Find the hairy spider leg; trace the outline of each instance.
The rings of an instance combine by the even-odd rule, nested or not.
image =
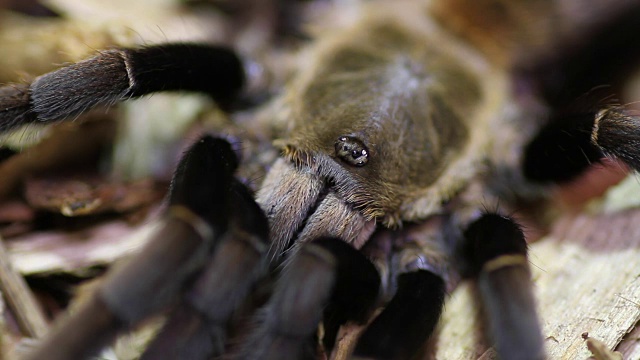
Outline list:
[[[269,270],[265,255],[268,245],[268,224],[265,215],[253,199],[251,191],[243,184],[236,181],[231,193],[233,206],[230,230],[218,246],[215,253],[193,285],[186,293],[180,304],[171,313],[163,328],[146,349],[141,359],[208,359],[223,355],[227,341],[227,330],[233,314],[248,296],[255,284]]]
[[[382,312],[367,328],[359,340],[354,352],[354,356],[370,359],[407,359],[420,352],[426,341],[433,332],[440,318],[446,294],[444,281],[439,275],[427,270],[416,270],[398,275],[398,287],[397,292]]]
[[[575,179],[591,165],[608,156],[617,157],[636,170],[640,169],[640,157],[637,150],[640,145],[640,124],[637,116],[620,104],[614,97],[629,81],[628,74],[637,68],[640,52],[634,37],[628,34],[636,34],[640,28],[640,4],[631,2],[626,9],[606,21],[599,17],[589,37],[572,42],[562,50],[549,54],[534,63],[522,63],[514,69],[515,83],[525,84],[524,89],[543,101],[551,112],[547,123],[527,146],[523,160],[524,175],[530,180],[542,183],[561,183]]]
[[[205,265],[226,230],[229,196],[229,189],[237,162],[234,151],[226,141],[206,136],[194,144],[183,157],[174,177],[169,198],[169,207],[161,224],[141,251],[127,262],[109,272],[104,282],[87,303],[83,304],[77,312],[61,320],[39,348],[29,355],[27,359],[83,359],[95,354],[112,341],[117,333],[132,327],[153,314],[175,303],[190,281]]]
[[[386,231],[375,236],[363,251],[372,254],[381,272],[387,275],[387,297],[392,296],[382,312],[370,323],[358,340],[354,352],[356,358],[389,360],[394,359],[409,359],[424,351],[426,343],[433,333],[439,321],[446,297],[447,285],[448,258],[440,245],[441,226],[434,227],[429,224],[406,225],[402,231]],[[434,229],[436,233],[429,232]]]
[[[513,219],[493,213],[486,213],[469,225],[464,232],[464,239],[459,251],[464,263],[463,275],[474,280],[477,286],[478,298],[491,330],[490,334],[500,359],[529,360],[539,360],[545,358],[544,346],[532,291],[532,285],[527,256],[527,245],[521,228]]]
[[[330,354],[334,347],[340,327],[348,322],[360,324],[365,324],[371,317],[379,300],[381,280],[380,274],[370,260],[359,251],[355,251],[350,245],[341,240],[337,241],[332,238],[314,240],[314,243],[329,250],[337,260],[336,268],[335,283],[331,296],[324,310],[322,322],[324,333],[322,340],[325,351]]]
[[[597,163],[606,156],[620,159],[635,170],[640,170],[640,120],[638,114],[610,100],[606,104],[593,99],[588,107],[576,108],[572,113],[566,114],[560,113],[544,127],[526,148],[523,166],[525,176],[532,180],[540,182],[561,182],[571,180],[577,177],[593,163]]]
[[[237,355],[237,359],[316,359],[318,342],[315,335],[323,316],[342,320],[346,318],[364,321],[372,312],[378,296],[380,280],[375,267],[358,251],[340,239],[334,238],[320,238],[304,245],[282,271],[269,301],[256,317],[257,326],[244,343]]]
[[[126,48],[104,51],[94,57],[59,69],[36,78],[31,84],[13,84],[0,88],[0,133],[22,125],[33,123],[49,123],[74,117],[94,107],[102,105],[112,105],[118,102],[160,91],[193,91],[208,94],[224,109],[228,109],[236,98],[245,84],[245,74],[243,62],[230,48],[202,44],[174,43],[132,49]]]

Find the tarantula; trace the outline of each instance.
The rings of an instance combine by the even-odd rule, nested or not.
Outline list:
[[[608,97],[636,57],[626,34],[638,29],[639,3],[597,4],[582,16],[570,16],[560,2],[455,1],[372,3],[354,25],[317,39],[303,54],[291,82],[255,118],[271,122],[281,154],[255,195],[233,175],[240,162],[231,144],[222,138],[203,136],[184,154],[172,181],[166,212],[147,246],[127,263],[112,270],[95,295],[74,314],[64,319],[29,359],[78,359],[94,355],[114,337],[160,311],[168,311],[166,323],[142,358],[210,358],[225,355],[246,358],[310,358],[333,351],[340,327],[349,322],[369,323],[350,353],[356,358],[407,359],[419,354],[438,323],[446,294],[462,277],[475,281],[497,351],[502,359],[540,359],[545,357],[542,335],[531,290],[525,238],[518,222],[498,211],[487,211],[485,204],[500,200],[505,206],[544,198],[546,186],[572,179],[605,157],[616,157],[638,170],[639,119]],[[95,57],[41,76],[30,83],[0,87],[0,132],[26,124],[62,121],[99,105],[107,105],[159,91],[195,91],[209,94],[222,109],[231,109],[250,77],[246,60],[227,47],[182,43],[103,51]]]

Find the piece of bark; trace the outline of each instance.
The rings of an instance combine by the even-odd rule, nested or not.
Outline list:
[[[31,291],[25,281],[20,274],[15,271],[4,245],[4,240],[0,237],[0,286],[3,294],[10,309],[15,317],[19,327],[24,336],[34,338],[39,338],[45,334],[48,327],[46,319],[41,309]]]
[[[610,350],[605,344],[598,340],[593,338],[587,338],[586,341],[587,348],[590,350],[593,355],[590,359],[599,360],[623,360],[622,354],[619,352]]]
[[[128,212],[146,206],[162,198],[164,191],[157,188],[152,180],[146,179],[129,182],[115,182],[96,175],[60,177],[58,176],[32,178],[27,180],[25,186],[25,196],[29,204],[34,208],[57,212],[69,217],[89,215],[103,213],[108,211],[121,213]]]
[[[86,269],[97,266],[107,266],[136,250],[146,242],[146,236],[154,227],[153,222],[142,226],[133,226],[121,219],[105,222],[87,229],[83,229],[71,232],[55,230],[32,233],[13,238],[7,242],[7,247],[15,268],[23,274],[32,275],[43,275],[59,273],[70,273],[83,274]],[[141,223],[145,224],[158,213],[154,209]]]
[[[95,167],[97,157],[110,144],[115,132],[115,122],[108,116],[95,113],[94,116],[86,116],[96,121],[88,121],[81,123],[65,123],[49,128],[50,134],[39,143],[14,156],[0,163],[0,173],[3,177],[0,183],[0,200],[18,195],[18,187],[26,177],[47,172],[56,172],[71,168]]]

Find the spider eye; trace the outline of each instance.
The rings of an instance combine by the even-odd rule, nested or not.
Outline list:
[[[350,136],[341,136],[335,143],[335,155],[349,165],[359,167],[366,165],[369,159],[369,150],[360,139]]]

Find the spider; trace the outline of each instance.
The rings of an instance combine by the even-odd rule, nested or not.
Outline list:
[[[638,5],[620,1],[589,10],[583,17],[572,17],[557,3],[455,1],[372,3],[354,24],[317,39],[302,53],[294,76],[274,99],[257,111],[256,121],[268,120],[276,133],[274,144],[281,152],[255,195],[233,175],[242,162],[227,139],[205,135],[186,151],[175,172],[169,192],[167,209],[146,247],[125,264],[112,269],[90,301],[60,322],[29,359],[75,359],[91,357],[121,333],[159,312],[167,311],[166,322],[141,358],[212,358],[223,356],[252,359],[310,358],[340,350],[356,358],[408,359],[422,353],[426,342],[436,329],[447,294],[462,278],[473,282],[498,356],[504,359],[545,359],[544,342],[533,296],[524,234],[519,223],[502,210],[487,205],[499,201],[505,207],[544,200],[550,185],[572,180],[606,157],[614,157],[638,170],[639,126],[633,113],[609,97],[635,58],[623,35],[637,29]],[[231,110],[251,78],[248,61],[228,47],[186,43],[106,50],[94,57],[44,75],[29,83],[0,87],[0,132],[33,123],[50,123],[72,118],[91,108],[161,91],[194,91],[209,94],[222,109]],[[336,340],[345,323],[367,324],[351,348],[337,349]]]

